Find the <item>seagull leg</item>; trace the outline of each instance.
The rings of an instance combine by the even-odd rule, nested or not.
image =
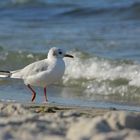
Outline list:
[[[28,87],[32,92],[32,97],[31,101],[33,102],[36,96],[36,93],[29,84],[27,85]]]
[[[48,101],[46,91],[46,86],[44,89],[44,93],[45,101],[47,102]]]

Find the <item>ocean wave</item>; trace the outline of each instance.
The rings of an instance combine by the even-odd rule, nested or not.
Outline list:
[[[98,7],[90,6],[89,7],[85,6],[82,7],[82,6],[75,7],[72,9],[68,11],[63,12],[65,13],[59,14],[62,16],[74,16],[72,17],[77,16],[75,17],[80,16],[99,16],[97,17],[104,15],[113,17],[112,16],[118,17],[117,16],[121,18],[121,17],[126,18],[139,18],[140,6],[140,2],[133,2],[135,3],[124,4],[120,5],[122,4],[116,5],[110,5]]]
[[[65,16],[80,17],[80,16],[84,17],[91,16],[95,16],[103,18],[104,16],[106,17],[110,16],[113,17],[117,18],[116,17],[128,19],[130,18],[139,19],[140,6],[140,2],[136,0],[132,2],[133,1],[123,2],[106,2],[106,4],[103,0],[102,4],[101,4],[97,2],[88,1],[87,5],[85,2],[66,2],[59,0],[55,2],[56,1],[38,0],[5,0],[1,1],[0,2],[0,8],[5,8],[7,9],[12,7],[13,8],[24,8],[30,8],[34,7],[37,8],[55,8],[55,10],[56,16],[61,17]],[[60,12],[60,9],[65,9],[63,8],[67,9]],[[54,9],[53,10],[54,12]]]
[[[75,59],[72,61],[66,61],[66,67],[67,67],[65,75],[63,79],[63,84],[67,86],[72,86],[82,88],[86,93],[91,94],[109,95],[112,94],[119,94],[122,96],[132,93],[132,94],[137,93],[139,93],[140,89],[140,64],[131,61],[115,60],[104,59],[104,58],[93,57],[86,59],[82,59],[79,54],[75,54]]]

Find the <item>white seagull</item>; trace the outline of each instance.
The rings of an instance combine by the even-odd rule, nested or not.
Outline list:
[[[65,53],[62,49],[54,47],[50,49],[48,53],[48,58],[32,63],[26,66],[22,69],[17,70],[13,71],[0,71],[0,77],[7,78],[5,77],[13,78],[22,79],[27,86],[32,92],[32,97],[31,101],[33,102],[35,100],[36,94],[35,90],[30,86],[34,86],[43,87],[44,89],[44,93],[45,101],[48,101],[46,93],[46,87],[51,84],[61,79],[64,73],[65,69],[65,64],[63,59],[64,57],[68,57],[73,58],[73,56]]]

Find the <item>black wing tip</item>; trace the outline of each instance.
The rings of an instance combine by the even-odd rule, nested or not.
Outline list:
[[[0,72],[5,73],[10,73],[8,74],[12,73],[10,71],[0,70]]]

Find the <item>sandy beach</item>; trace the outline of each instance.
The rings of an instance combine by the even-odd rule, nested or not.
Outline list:
[[[39,105],[37,104],[23,104],[7,102],[0,102],[0,111],[1,109],[0,116],[0,139],[3,140],[32,140],[30,139],[39,140],[96,140],[109,140],[113,139],[118,140],[124,139],[125,140],[138,140],[140,136],[140,113],[138,112],[117,111],[117,110],[90,108],[70,107],[68,106],[58,105],[51,103]]]

